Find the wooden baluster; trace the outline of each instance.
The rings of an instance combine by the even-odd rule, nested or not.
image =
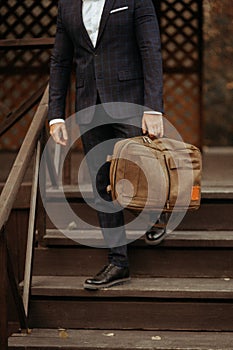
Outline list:
[[[46,192],[46,177],[45,162],[41,162],[40,165],[40,186],[38,186],[37,191],[38,191],[37,196],[36,217],[36,226],[38,242],[41,245],[43,245],[43,237],[45,236],[46,232],[46,213],[44,205],[41,197],[45,198]],[[47,138],[46,135],[46,128],[44,127],[42,132],[41,139],[41,154],[44,150],[46,143]],[[53,187],[57,187],[57,178],[55,174],[55,170],[52,174],[54,174],[53,180],[52,181],[51,174],[51,173],[49,172]],[[46,159],[48,162],[47,156],[46,154]],[[47,163],[48,169],[49,171],[49,167]]]
[[[35,224],[36,206],[37,198],[37,194],[39,175],[39,167],[41,150],[41,146],[40,141],[38,141],[36,151],[35,162],[34,166],[32,186],[31,190],[30,209],[28,229],[27,246],[25,264],[24,280],[23,297],[23,302],[26,316],[28,316],[28,307],[30,287],[31,280],[32,264],[33,259],[32,258],[33,254],[34,236]]]

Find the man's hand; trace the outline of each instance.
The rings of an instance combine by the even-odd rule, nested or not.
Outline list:
[[[61,122],[53,124],[50,127],[50,134],[53,138],[56,143],[62,145],[62,146],[66,146],[67,144],[68,137],[66,128],[65,123],[59,123]]]
[[[154,114],[144,113],[142,120],[142,128],[143,134],[149,133],[148,134],[148,136],[152,139],[154,139],[156,137],[163,137],[164,133],[163,118],[162,114]]]

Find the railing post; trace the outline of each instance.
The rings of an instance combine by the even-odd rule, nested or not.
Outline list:
[[[46,183],[46,175],[45,162],[41,162],[40,165],[40,173],[39,171],[40,179],[39,183],[40,185],[37,189],[38,193],[37,194],[36,217],[36,225],[37,237],[39,245],[43,245],[43,239],[46,233],[46,213],[42,199],[45,195],[46,193],[45,189]],[[41,151],[40,158],[41,160],[42,151],[43,153],[46,143],[46,128],[44,127],[41,134]],[[54,180],[56,183],[56,179],[54,176]]]
[[[0,323],[0,349],[2,350],[6,350],[8,346],[8,325],[7,304],[7,290],[8,286],[7,271],[7,256],[6,239],[5,228],[4,226],[0,232],[0,308],[1,312]]]
[[[36,211],[36,207],[38,187],[39,172],[39,168],[41,149],[41,145],[40,141],[38,141],[36,150],[32,184],[31,192],[30,207],[28,230],[27,244],[25,264],[24,280],[23,297],[23,302],[26,316],[28,316],[28,308],[29,298],[31,279],[32,270],[33,256],[35,223]]]

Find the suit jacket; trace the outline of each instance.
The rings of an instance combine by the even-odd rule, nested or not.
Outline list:
[[[94,47],[84,26],[82,18],[82,0],[60,0],[58,7],[57,28],[54,48],[51,58],[50,75],[49,120],[56,118],[64,118],[65,110],[65,98],[73,61],[74,60],[76,72],[76,111],[95,105],[98,91],[101,102],[112,107],[111,102],[125,102],[145,106],[145,110],[150,109],[163,112],[162,89],[162,64],[159,29],[153,4],[151,0],[106,0],[100,24],[96,47]],[[138,109],[127,111],[118,108],[114,111],[109,107],[109,114],[114,113],[114,118],[123,118],[130,117],[134,113],[140,113]],[[81,123],[88,123],[92,120],[94,108],[85,113],[81,113],[77,120]]]

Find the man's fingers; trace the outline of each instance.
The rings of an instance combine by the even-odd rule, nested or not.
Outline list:
[[[66,146],[68,138],[66,127],[64,123],[57,123],[50,126],[50,134],[53,138],[55,142],[63,146]]]
[[[62,135],[64,141],[67,141],[68,140],[68,136],[67,131],[64,123],[61,127]]]
[[[144,116],[143,115],[142,122],[142,130],[143,134],[146,134],[147,130],[147,128]]]
[[[153,138],[158,137],[163,137],[164,133],[163,124],[163,117],[159,115],[147,114],[145,113],[142,120],[142,127],[143,133],[144,133],[148,132],[148,136],[153,139]]]

